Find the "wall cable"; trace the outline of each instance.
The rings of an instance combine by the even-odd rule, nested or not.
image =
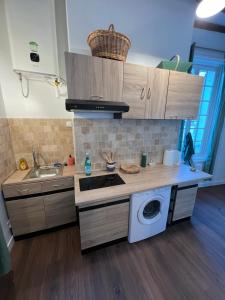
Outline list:
[[[25,77],[22,77],[24,76],[20,73],[19,72],[19,77],[21,88],[21,90],[23,97],[28,98],[30,92],[29,83],[29,79]],[[23,79],[25,79],[26,83],[26,93],[24,90],[23,83]]]

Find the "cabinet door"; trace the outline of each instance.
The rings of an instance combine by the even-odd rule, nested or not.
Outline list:
[[[25,234],[41,230],[45,228],[45,214],[44,210],[43,197],[35,197],[19,200],[7,201],[6,204],[14,236]]]
[[[143,66],[135,65],[126,63],[124,66],[124,71],[123,94],[123,101],[129,105],[129,112],[123,114],[123,118],[138,119],[145,119],[146,115],[146,91],[148,72],[148,68]]]
[[[65,59],[66,59],[67,88],[68,90],[68,98],[74,99],[85,100],[101,100],[103,97],[103,87],[102,64],[102,60],[101,58],[84,55],[77,54],[73,53],[66,53]]]
[[[192,216],[192,213],[194,208],[198,187],[194,187],[190,188],[184,189],[179,190],[178,188],[176,199],[173,215],[173,221],[174,221]]]
[[[104,207],[79,212],[80,229],[81,243],[81,249],[85,249],[124,237],[128,236],[128,222],[129,206],[129,202],[119,204],[111,205]]]
[[[46,217],[46,222],[47,228],[69,223],[77,221],[76,220],[75,199],[74,195],[74,191],[72,190],[73,191],[68,191],[49,195],[44,198],[45,213]]]
[[[122,101],[123,78],[123,62],[114,60],[107,59],[103,59],[103,96],[104,100],[115,101]]]
[[[169,71],[155,68],[148,68],[148,77],[147,100],[147,110],[148,118],[151,119],[164,119],[165,117],[167,95],[169,76]]]
[[[170,71],[168,91],[165,118],[168,119],[196,119],[198,114],[199,104],[200,100],[203,81],[203,77],[191,75],[186,73]]]

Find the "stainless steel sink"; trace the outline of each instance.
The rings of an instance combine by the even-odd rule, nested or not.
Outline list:
[[[57,176],[61,176],[63,172],[63,167],[46,166],[42,166],[36,169],[33,169],[28,173],[24,179],[40,178],[51,177]]]

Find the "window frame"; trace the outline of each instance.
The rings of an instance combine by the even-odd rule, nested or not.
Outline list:
[[[198,58],[194,59],[193,68],[195,72],[193,72],[194,75],[198,75],[200,70],[215,71],[215,76],[211,98],[209,102],[208,115],[207,115],[206,125],[204,129],[203,138],[202,140],[200,152],[194,155],[193,158],[194,161],[202,162],[206,160],[209,152],[210,143],[209,142],[212,138],[215,126],[214,120],[218,113],[219,106],[222,87],[224,76],[224,69],[222,63],[216,63],[215,61],[211,61],[206,59]],[[185,127],[183,135],[183,142],[186,135],[190,130],[191,125],[191,121],[196,121],[194,120],[185,120]],[[206,85],[204,84],[203,86],[200,104],[199,107],[198,117],[196,120],[198,121],[200,116],[204,116],[199,114],[200,112],[202,100],[202,96],[204,92],[204,88]],[[199,129],[198,124],[196,129]]]

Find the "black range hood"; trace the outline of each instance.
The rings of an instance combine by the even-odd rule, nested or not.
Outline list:
[[[122,114],[122,113],[127,112],[129,111],[129,107],[126,103],[122,102],[106,101],[86,100],[66,99],[66,110],[72,112],[85,112],[83,111],[92,112],[109,112],[114,113],[114,118],[121,118]]]

